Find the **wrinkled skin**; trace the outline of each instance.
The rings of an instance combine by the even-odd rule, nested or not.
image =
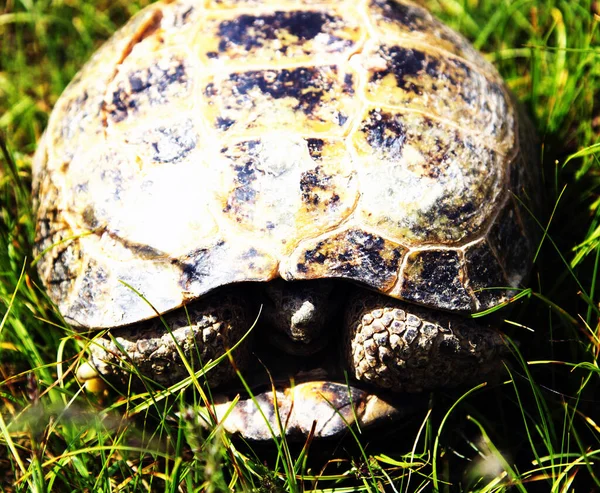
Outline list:
[[[238,432],[251,439],[268,439],[273,431],[280,435],[273,409],[276,400],[286,423],[285,432],[291,437],[307,437],[316,419],[316,437],[338,436],[352,421],[367,426],[389,421],[405,414],[415,407],[416,397],[403,398],[401,407],[385,392],[414,394],[439,388],[449,388],[493,378],[505,349],[503,339],[497,331],[479,325],[469,319],[400,302],[358,287],[327,281],[301,283],[274,283],[265,287],[253,284],[222,290],[207,298],[157,319],[113,331],[117,344],[105,338],[97,338],[92,348],[92,366],[110,379],[126,383],[130,378],[133,363],[141,375],[167,387],[189,375],[176,348],[177,344],[194,369],[221,356],[237,342],[254,323],[260,301],[272,315],[259,317],[256,327],[232,354],[236,368],[245,370],[245,375],[255,373],[256,360],[252,347],[260,346],[262,363],[275,379],[276,390],[259,391],[256,396],[260,407],[269,416],[266,422],[252,400],[241,400],[231,413],[229,407],[236,393],[227,392],[217,399],[216,414],[227,419],[223,426],[230,432]],[[225,360],[206,375],[209,384],[223,387],[236,381],[234,367]],[[320,352],[312,360],[318,367],[301,370],[286,364],[285,360]],[[259,388],[270,382],[264,378],[250,381]],[[350,383],[346,384],[342,369],[347,371]],[[340,296],[339,292],[350,293],[347,297]]]

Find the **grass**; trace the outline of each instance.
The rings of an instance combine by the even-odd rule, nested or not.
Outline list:
[[[268,446],[233,441],[218,429],[207,433],[185,411],[189,402],[177,388],[169,393],[97,396],[82,391],[73,375],[88,342],[66,327],[41,290],[32,265],[31,246],[34,231],[30,192],[31,157],[57,96],[96,47],[148,1],[104,0],[6,0],[0,11],[0,491],[264,491],[538,491],[590,491],[600,489],[600,399],[598,273],[600,258],[600,85],[599,2],[587,0],[425,0],[434,13],[471,39],[493,61],[534,120],[540,137],[547,212],[539,224],[544,233],[529,289],[510,312],[501,311],[505,331],[517,342],[504,382],[467,389],[460,395],[441,392],[431,396],[430,406],[384,433],[347,435],[346,439],[324,444],[290,444],[280,440]]]

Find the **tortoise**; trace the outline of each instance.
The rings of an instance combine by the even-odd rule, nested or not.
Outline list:
[[[274,434],[336,436],[351,422],[366,425],[388,420],[406,411],[394,402],[432,390],[491,379],[506,348],[502,334],[468,316],[507,302],[525,281],[532,264],[534,233],[529,216],[537,201],[534,139],[530,124],[493,66],[462,37],[411,0],[175,0],[155,3],[140,12],[97,51],[68,86],[56,104],[34,160],[33,185],[37,215],[36,248],[40,278],[66,321],[81,331],[95,331],[90,360],[80,371],[81,378],[91,378],[90,371],[117,382],[127,382],[134,366],[140,376],[163,386],[172,385],[209,361],[231,355],[202,377],[222,390],[216,414],[221,419],[230,409],[237,369],[248,372],[258,400],[241,399],[223,426],[255,440]],[[276,429],[275,400],[286,429]]]

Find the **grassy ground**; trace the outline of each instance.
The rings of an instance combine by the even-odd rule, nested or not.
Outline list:
[[[83,393],[72,375],[86,341],[56,327],[64,326],[39,287],[32,264],[31,245],[34,229],[30,206],[30,164],[33,151],[57,97],[81,64],[114,30],[148,1],[104,0],[5,0],[0,8],[0,491],[220,491],[225,490],[296,491],[300,490],[371,491],[600,491],[600,384],[597,274],[600,257],[600,48],[598,30],[600,5],[590,0],[426,0],[433,12],[470,38],[494,62],[534,120],[542,142],[540,150],[548,210],[541,222],[546,232],[537,259],[530,292],[510,312],[502,313],[505,331],[520,342],[503,383],[467,390],[463,395],[435,394],[431,406],[384,434],[350,436],[334,443],[299,446],[279,442],[266,447],[230,441],[224,434],[208,434],[175,413],[183,403],[139,394],[128,400],[123,397],[99,398]]]

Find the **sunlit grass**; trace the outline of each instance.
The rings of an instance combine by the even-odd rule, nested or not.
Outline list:
[[[546,211],[539,219],[541,246],[529,287],[511,309],[494,314],[507,322],[503,328],[516,343],[503,382],[462,390],[462,394],[433,394],[429,406],[386,432],[350,434],[341,442],[294,444],[278,438],[270,447],[234,441],[219,429],[204,430],[188,411],[211,397],[201,397],[201,375],[168,390],[150,386],[151,392],[95,394],[86,393],[73,377],[91,341],[66,327],[38,285],[30,249],[34,231],[30,192],[30,161],[51,109],[63,88],[98,45],[148,1],[8,0],[0,9],[0,491],[9,491],[252,491],[334,490],[339,491],[497,491],[586,491],[600,487],[599,318],[597,278],[600,259],[600,57],[598,3],[590,0],[425,0],[434,13],[470,38],[498,68],[532,118],[539,133]]]

